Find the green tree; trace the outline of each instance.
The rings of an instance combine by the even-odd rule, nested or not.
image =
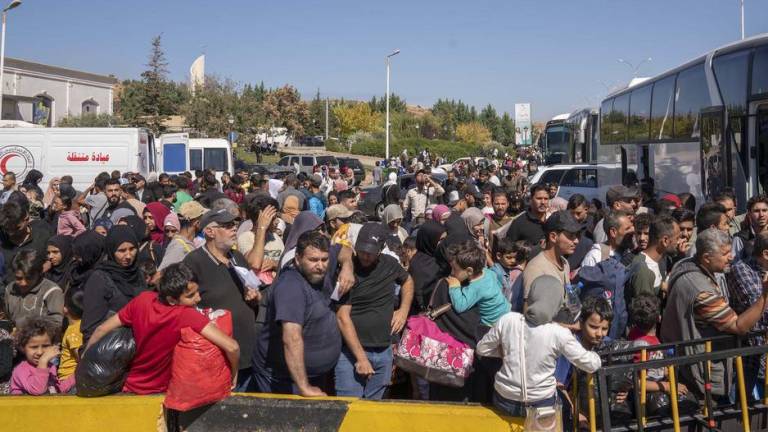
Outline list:
[[[57,122],[57,127],[111,127],[120,125],[118,118],[112,115],[104,113],[100,114],[91,114],[84,114],[80,116],[68,116],[62,119]]]
[[[491,133],[493,140],[502,143],[505,139],[504,131],[496,111],[492,105],[488,104],[481,112],[479,116],[479,122],[483,124]]]
[[[319,89],[318,88],[314,99],[309,104],[308,109],[309,113],[306,124],[304,126],[306,135],[316,136],[317,135],[324,135],[325,131],[325,109],[326,101],[321,98]]]
[[[230,128],[228,118],[231,114],[236,120],[240,118],[237,111],[238,103],[238,96],[235,83],[230,80],[221,80],[213,76],[206,76],[203,88],[197,88],[195,94],[184,106],[182,112],[186,119],[186,123],[201,136],[226,136]],[[240,126],[236,122],[236,127]]]
[[[173,102],[168,92],[169,87],[166,80],[168,63],[162,48],[162,35],[158,35],[152,39],[152,46],[146,70],[141,75],[144,86],[143,103],[144,118],[142,122],[157,135],[163,130],[162,124],[166,117],[165,113],[170,110],[170,106]]]
[[[390,113],[395,112],[406,112],[407,106],[406,101],[395,94],[391,92],[389,101],[390,107]],[[377,99],[375,95],[368,104],[373,112],[386,113],[386,93],[385,95]]]
[[[503,144],[506,145],[514,144],[515,140],[515,122],[506,111],[501,118],[501,128],[503,132],[504,139],[498,141]]]

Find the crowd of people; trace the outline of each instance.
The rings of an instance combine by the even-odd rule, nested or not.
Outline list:
[[[291,393],[306,396],[338,395],[374,399],[398,397],[438,401],[470,401],[490,404],[510,416],[526,416],[526,408],[565,405],[564,414],[586,420],[585,413],[571,411],[573,367],[592,373],[602,366],[599,353],[621,339],[640,346],[726,334],[747,335],[748,345],[763,345],[768,321],[768,196],[755,196],[746,203],[747,214],[736,216],[736,197],[725,190],[710,202],[697,203],[690,193],[657,195],[648,183],[610,186],[603,201],[557,197],[557,184],[529,184],[528,173],[536,164],[506,156],[479,167],[470,161],[448,170],[445,182],[432,178],[440,160],[425,154],[377,164],[373,174],[386,204],[381,221],[370,221],[357,209],[358,189],[336,169],[319,166],[312,175],[291,175],[279,180],[243,171],[219,177],[209,170],[147,179],[136,173],[101,173],[85,191],[75,190],[71,176],[51,179],[45,192],[39,187],[43,174],[32,170],[19,185],[13,172],[4,176],[0,204],[0,276],[3,280],[0,338],[0,393],[33,395],[76,392],[75,371],[84,352],[115,328],[130,327],[137,344],[122,390],[137,394],[164,393],[171,379],[170,364],[183,327],[192,329],[223,350],[231,368],[232,389],[244,392]],[[434,320],[439,329],[476,351],[471,373],[462,387],[447,386],[394,367],[394,349],[410,317],[450,303],[451,308]],[[712,364],[712,393],[724,403],[732,398],[733,376],[729,362]],[[681,367],[677,391],[703,398],[705,381],[698,367]],[[751,396],[762,397],[762,362],[759,356],[747,358],[745,373]],[[230,312],[234,327],[230,338],[196,308],[224,309]],[[671,393],[670,380],[662,370],[648,374],[647,391]],[[396,171],[414,173],[414,188],[400,192]],[[631,392],[622,392],[614,400],[627,400]],[[689,355],[704,349],[691,345]]]

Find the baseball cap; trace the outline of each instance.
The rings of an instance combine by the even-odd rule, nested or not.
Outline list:
[[[459,192],[455,190],[448,193],[448,204],[449,206],[453,206],[457,204],[460,198],[459,197]]]
[[[376,223],[366,223],[361,228],[356,240],[354,247],[356,252],[365,252],[373,254],[379,254],[383,248],[384,244],[384,238],[379,228],[380,224]]]
[[[609,188],[606,192],[606,203],[609,207],[615,202],[624,199],[630,199],[635,198],[640,195],[636,187],[627,187],[623,185],[614,185]]]
[[[563,232],[577,233],[581,231],[582,225],[578,223],[568,211],[561,210],[554,213],[548,218],[544,224],[543,229],[545,233],[554,232]]]
[[[326,219],[329,221],[339,218],[344,219],[349,218],[354,213],[343,205],[339,204],[336,204],[329,207],[326,211]]]
[[[226,209],[223,208],[218,210],[210,210],[202,216],[201,224],[201,228],[204,228],[213,223],[216,223],[217,225],[221,225],[233,222],[238,218]]]
[[[674,204],[676,209],[682,207],[682,203],[680,199],[677,195],[669,193],[669,194],[664,195],[661,199],[662,200],[668,201]]]
[[[204,214],[206,210],[199,202],[195,201],[189,201],[181,205],[178,212],[181,217],[187,220],[192,220],[198,218]]]
[[[469,194],[473,195],[476,199],[480,199],[484,198],[482,193],[476,185],[472,184],[467,184],[464,191],[464,194]]]

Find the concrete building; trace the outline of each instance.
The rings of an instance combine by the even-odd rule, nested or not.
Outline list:
[[[113,113],[113,87],[119,82],[115,77],[96,74],[6,57],[3,78],[3,95],[1,120],[21,120],[46,126],[55,126],[58,121],[68,116],[77,116],[90,113]]]

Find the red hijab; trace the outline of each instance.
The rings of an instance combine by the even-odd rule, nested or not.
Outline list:
[[[151,239],[156,243],[160,245],[164,244],[165,237],[164,232],[164,226],[163,226],[166,216],[170,213],[170,209],[161,203],[159,202],[152,202],[146,205],[145,213],[147,211],[151,213],[155,222],[155,228],[150,233]]]

